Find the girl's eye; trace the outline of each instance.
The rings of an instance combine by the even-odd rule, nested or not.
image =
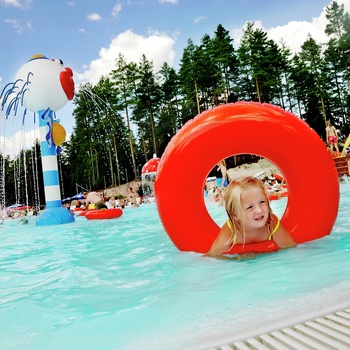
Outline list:
[[[252,208],[252,206],[249,206],[245,209],[248,210]]]

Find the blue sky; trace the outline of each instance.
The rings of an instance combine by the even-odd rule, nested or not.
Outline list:
[[[138,62],[143,52],[154,63],[156,70],[165,61],[176,68],[190,37],[197,45],[204,34],[213,35],[218,24],[222,24],[230,33],[238,45],[245,24],[249,21],[254,21],[257,27],[264,29],[272,39],[278,41],[282,38],[293,51],[297,51],[310,32],[317,42],[324,42],[326,38],[324,32],[325,21],[324,8],[330,5],[331,0],[295,0],[291,1],[271,0],[114,0],[0,0],[0,42],[1,46],[0,65],[0,91],[9,82],[13,81],[17,71],[32,55],[40,53],[50,58],[61,58],[64,64],[73,70],[76,85],[88,81],[95,83],[101,75],[106,74],[113,68],[114,60],[120,51],[130,60]],[[75,105],[71,102],[56,113],[69,135],[74,125],[74,121],[71,115]],[[350,12],[350,0],[338,0],[339,5],[344,3],[346,11]]]

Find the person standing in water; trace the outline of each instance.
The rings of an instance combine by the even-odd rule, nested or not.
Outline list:
[[[229,182],[228,178],[226,162],[225,159],[224,159],[217,163],[217,170],[218,174],[220,171],[221,175],[221,178],[222,178],[221,183],[221,188],[223,188],[227,186]],[[220,176],[216,176],[219,178]]]
[[[136,207],[138,206],[137,201],[137,195],[133,189],[134,188],[130,187],[127,190],[127,198],[129,202],[132,206]]]
[[[331,153],[334,158],[334,153],[333,148],[335,148],[337,155],[339,154],[338,141],[338,137],[336,128],[331,124],[330,120],[327,120],[326,125],[326,136],[328,144],[329,144]]]
[[[107,209],[107,206],[105,205],[103,196],[98,193],[94,191],[90,192],[84,192],[83,195],[85,198],[86,199],[85,204],[87,209],[89,208],[89,204],[93,204],[95,209]]]

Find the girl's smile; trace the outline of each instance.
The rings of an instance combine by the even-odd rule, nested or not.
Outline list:
[[[241,202],[245,219],[246,228],[247,230],[260,228],[265,226],[268,216],[269,211],[268,207],[268,203],[264,193],[262,189],[256,186],[252,186],[242,192],[241,198]]]

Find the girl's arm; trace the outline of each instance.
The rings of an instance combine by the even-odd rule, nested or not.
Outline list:
[[[214,241],[211,247],[207,253],[206,252],[205,256],[217,257],[224,253],[224,252],[228,251],[229,247],[230,246],[228,242],[231,236],[231,231],[226,222],[222,227],[217,237]]]
[[[282,224],[281,221],[278,230],[273,234],[272,238],[279,248],[284,249],[295,247],[297,244],[292,236]],[[277,225],[277,217],[273,214],[273,219],[276,223]]]

